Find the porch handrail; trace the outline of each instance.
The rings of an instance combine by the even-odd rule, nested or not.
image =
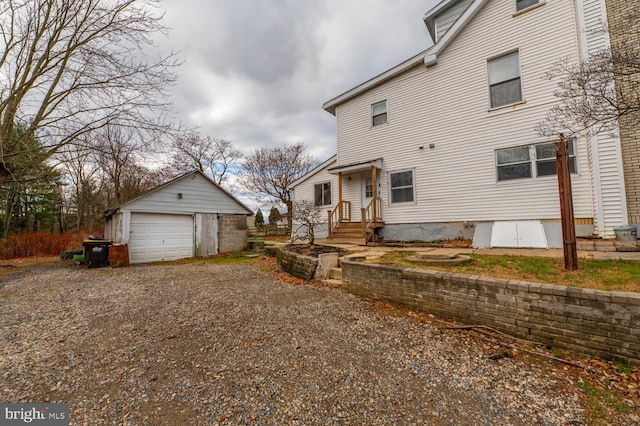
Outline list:
[[[382,205],[380,197],[375,197],[377,198],[372,198],[366,208],[363,208],[361,213],[362,217],[362,224],[363,232],[368,242],[373,235],[374,231],[376,222],[381,221],[381,207]],[[373,208],[374,203],[375,201],[375,216]]]
[[[351,201],[340,201],[333,210],[328,211],[328,236],[332,237],[335,229],[339,224],[341,222],[351,222]]]

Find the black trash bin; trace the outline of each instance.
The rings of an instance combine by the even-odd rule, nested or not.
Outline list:
[[[113,244],[111,240],[95,240],[89,239],[83,241],[83,245],[85,260],[85,265],[89,268],[96,268],[109,266],[109,246]]]

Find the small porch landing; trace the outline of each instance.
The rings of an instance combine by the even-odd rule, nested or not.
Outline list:
[[[338,176],[338,202],[334,209],[328,212],[328,242],[335,243],[365,245],[370,241],[375,240],[376,230],[385,226],[382,217],[382,204],[378,189],[378,172],[382,166],[382,159],[377,159],[368,162],[348,165],[333,168],[328,171]],[[350,173],[358,172],[364,175],[370,173],[370,178],[365,179],[362,189],[362,209],[352,211],[352,202],[344,199],[343,194],[343,181],[345,172]],[[350,176],[347,181],[352,181]]]

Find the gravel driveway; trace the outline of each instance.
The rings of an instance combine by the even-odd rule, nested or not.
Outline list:
[[[518,357],[492,361],[484,343],[468,334],[440,329],[404,316],[393,316],[373,304],[333,289],[284,283],[252,266],[209,263],[88,270],[83,268],[64,268],[32,271],[11,276],[0,283],[0,402],[69,402],[72,424],[181,425],[244,424],[320,425],[331,424],[559,425],[584,423],[577,389],[561,366],[538,363]]]

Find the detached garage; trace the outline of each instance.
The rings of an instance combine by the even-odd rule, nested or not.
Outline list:
[[[199,171],[194,171],[179,177],[156,188],[136,198],[106,212],[105,238],[110,239],[115,243],[128,244],[130,263],[143,263],[174,260],[197,256],[208,256],[224,252],[240,250],[246,248],[247,230],[247,217],[253,213],[238,200]]]

